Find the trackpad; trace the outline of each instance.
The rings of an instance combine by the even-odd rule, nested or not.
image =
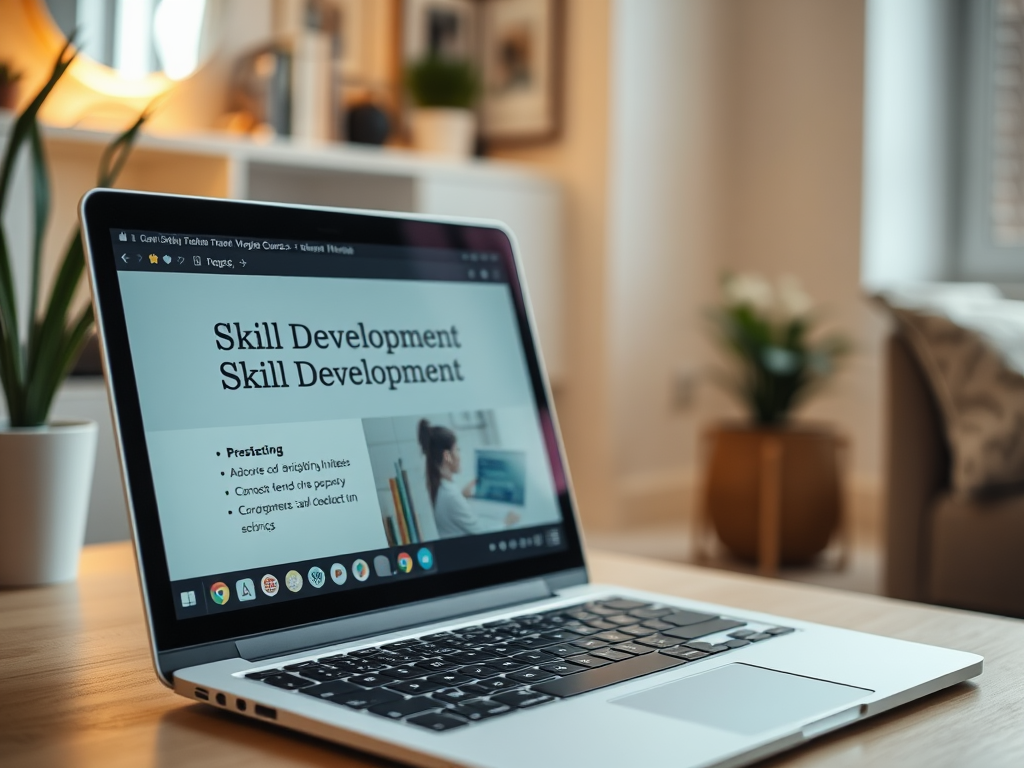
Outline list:
[[[873,691],[743,664],[732,664],[615,700],[615,704],[736,733],[753,735],[803,720],[860,700]]]

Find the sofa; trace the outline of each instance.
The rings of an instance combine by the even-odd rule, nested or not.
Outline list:
[[[951,459],[941,409],[908,339],[898,330],[887,341],[886,358],[887,420],[887,488],[885,500],[887,538],[885,586],[888,596],[1024,618],[1024,489],[1003,490],[996,494],[967,494],[951,490]]]

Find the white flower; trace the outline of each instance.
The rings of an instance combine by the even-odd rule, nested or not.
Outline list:
[[[813,303],[810,297],[803,289],[798,279],[791,275],[784,275],[777,280],[777,294],[780,306],[788,319],[797,319],[806,316],[812,308]]]
[[[724,288],[726,299],[730,305],[746,305],[757,311],[768,311],[774,302],[773,290],[769,282],[758,275],[751,273],[741,273],[729,277],[726,281]]]

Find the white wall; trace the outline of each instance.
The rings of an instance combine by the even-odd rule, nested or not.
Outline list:
[[[956,66],[958,53],[954,43],[958,21],[956,0],[867,0],[864,125],[863,254],[862,279],[867,287],[876,288],[896,282],[943,279],[948,273],[955,234],[951,226],[953,221],[954,149],[957,119],[952,67]]]
[[[611,138],[609,142],[608,287],[610,369],[614,461],[619,488],[620,518],[624,521],[648,512],[658,497],[675,496],[677,506],[695,465],[696,432],[705,414],[673,404],[674,384],[677,375],[696,376],[706,365],[704,314],[715,282],[721,249],[723,217],[725,61],[730,5],[717,0],[617,0],[613,13]]]

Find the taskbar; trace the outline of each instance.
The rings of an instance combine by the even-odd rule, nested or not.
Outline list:
[[[359,552],[254,568],[171,582],[175,612],[179,620],[316,596],[452,571],[463,570],[548,554],[565,548],[563,526],[548,525],[463,537],[408,544],[365,552]]]

